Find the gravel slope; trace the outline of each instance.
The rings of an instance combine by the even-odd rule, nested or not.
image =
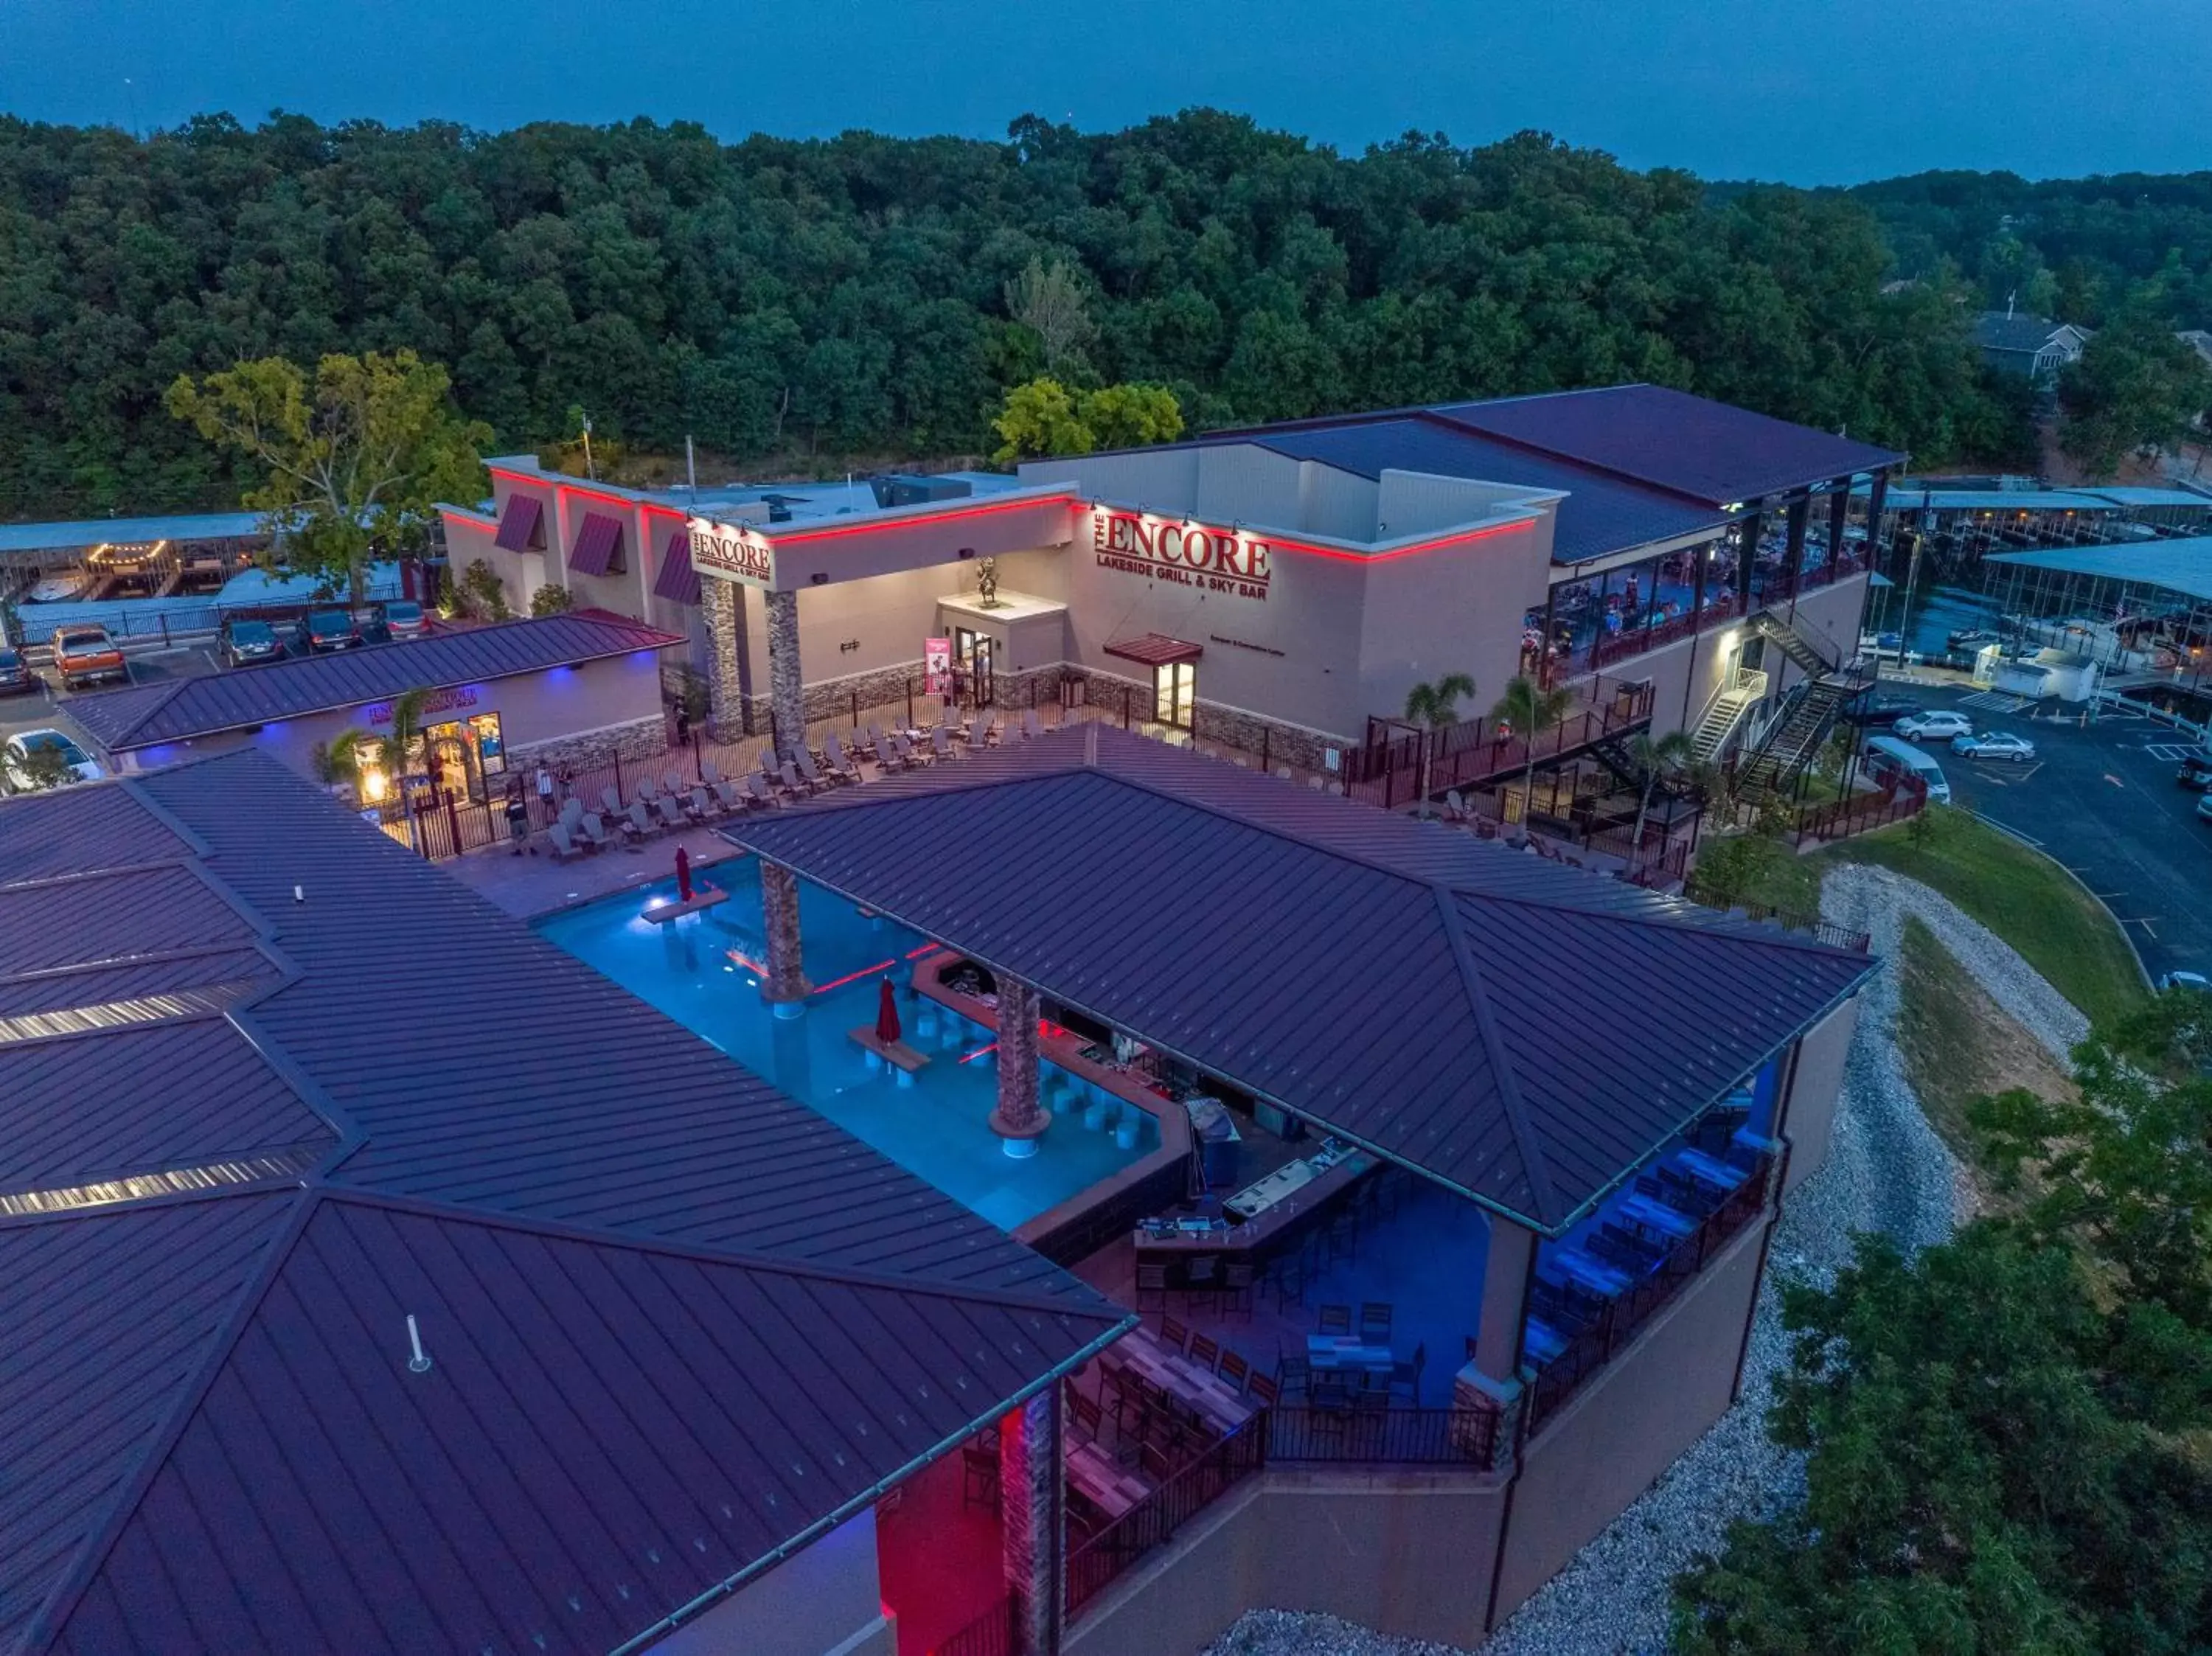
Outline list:
[[[1481,1647],[1480,1656],[1637,1656],[1664,1648],[1669,1579],[1700,1553],[1717,1550],[1733,1519],[1765,1515],[1802,1493],[1802,1462],[1769,1443],[1763,1428],[1773,1373],[1787,1362],[1789,1340],[1780,1326],[1777,1275],[1826,1283],[1849,1258],[1853,1231],[1880,1230],[1913,1249],[1946,1238],[1964,1206],[1964,1174],[1926,1121],[1905,1078],[1893,1032],[1899,999],[1894,974],[1887,968],[1868,984],[1847,1066],[1828,1163],[1793,1194],[1769,1256],[1772,1264],[1754,1321],[1741,1399],[1656,1483]],[[1930,889],[1885,870],[1844,866],[1826,876],[1821,904],[1826,919],[1870,933],[1877,955],[1894,958],[1906,914],[1920,919],[2002,1008],[2061,1060],[2087,1031],[2087,1021],[1998,938]],[[1263,1610],[1243,1616],[1203,1656],[1461,1656],[1445,1647],[1389,1638],[1328,1617]]]

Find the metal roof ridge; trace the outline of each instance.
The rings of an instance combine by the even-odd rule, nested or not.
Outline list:
[[[1643,488],[1705,509],[1715,509],[1722,504],[1685,491],[1674,485],[1544,446],[1515,434],[1498,431],[1441,412],[1437,416],[1459,429],[1555,464],[1581,469],[1607,480]],[[1634,382],[1629,386],[1584,387],[1573,391],[1553,393],[1533,393],[1522,398],[1492,399],[1499,403],[1537,400],[1553,396],[1591,395],[1599,391],[1635,388],[1645,382]],[[1490,406],[1486,403],[1451,406]]]
[[[187,676],[161,688],[164,693],[147,699],[144,710],[114,736],[103,740],[102,745],[112,748],[122,742],[130,740],[180,696],[187,688],[198,681]],[[131,686],[132,690],[147,687]]]
[[[1073,1314],[1109,1322],[1130,1313],[1091,1289],[1105,1308],[1094,1310],[1063,1299],[912,1276],[686,1242],[647,1232],[592,1225],[468,1202],[448,1202],[386,1190],[334,1175],[318,1184],[329,1198],[450,1222],[471,1223],[592,1246],[613,1247],[856,1288],[929,1295],[934,1297],[1058,1316]]]
[[[1454,893],[1440,883],[1433,887],[1437,909],[1479,1034],[1497,1079],[1502,1107],[1515,1138],[1538,1217],[1546,1228],[1558,1224],[1559,1203],[1541,1143],[1520,1093],[1517,1075],[1493,1017],[1482,978],[1463,932]]]
[[[1698,923],[1677,913],[1662,914],[1648,911],[1585,907],[1522,893],[1510,894],[1455,888],[1455,894],[1470,901],[1579,915],[1619,923],[1700,936],[1725,937],[1743,943],[1776,944],[1826,958],[1857,960],[1856,955],[1779,927],[1769,930],[1753,922],[1735,922],[1723,911],[1707,911],[1719,915],[1723,924]]]
[[[291,1198],[292,1209],[277,1234],[269,1239],[266,1255],[228,1313],[198,1372],[182,1389],[173,1409],[127,1477],[118,1482],[106,1517],[77,1548],[76,1559],[27,1624],[19,1648],[23,1654],[50,1649],[94,1581],[234,1352],[240,1339],[288,1261],[318,1203],[318,1187],[309,1183]],[[275,1192],[236,1190],[209,1194],[206,1199],[230,1201]]]

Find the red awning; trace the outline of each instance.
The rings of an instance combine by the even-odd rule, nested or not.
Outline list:
[[[516,493],[510,497],[495,539],[495,544],[503,549],[518,552],[531,549],[537,538],[542,514],[543,502],[535,495]]]
[[[621,520],[604,514],[587,513],[574,547],[567,561],[569,573],[598,576],[607,573],[622,540],[623,526]]]
[[[1197,661],[1202,656],[1202,646],[1155,633],[1132,639],[1108,643],[1103,648],[1106,654],[1153,667]]]
[[[667,539],[653,588],[654,595],[684,604],[697,604],[702,597],[701,581],[691,560],[688,528],[678,528],[672,531]]]

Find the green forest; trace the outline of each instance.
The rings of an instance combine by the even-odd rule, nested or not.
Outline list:
[[[459,407],[508,449],[560,445],[589,414],[597,442],[665,454],[691,435],[710,457],[760,472],[992,453],[1006,391],[1048,373],[1073,387],[1164,386],[1191,429],[1341,409],[1648,379],[1910,451],[1918,464],[2033,464],[2026,395],[1984,373],[1966,337],[1970,313],[2029,267],[2057,293],[2071,284],[2102,308],[2212,240],[2212,181],[2142,179],[2172,197],[2150,215],[2078,187],[1942,175],[1845,192],[1710,185],[1679,171],[1638,172],[1535,133],[1471,149],[1416,134],[1352,157],[1224,113],[1199,111],[1096,135],[1024,118],[1001,143],[953,139],[720,142],[695,124],[536,125],[509,132],[209,116],[154,136],[0,119],[0,518],[231,505],[247,478],[162,406],[169,383],[257,358],[407,349],[449,368]]]

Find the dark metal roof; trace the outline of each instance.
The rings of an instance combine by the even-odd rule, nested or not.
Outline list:
[[[1493,440],[1437,417],[1419,414],[1403,418],[1277,432],[1264,428],[1251,439],[1290,458],[1316,460],[1374,479],[1391,469],[1568,492],[1554,514],[1553,558],[1558,562],[1581,562],[1661,541],[1719,531],[1728,520],[1724,513],[1669,494]]]
[[[101,748],[125,751],[252,727],[306,714],[374,703],[416,688],[442,688],[682,643],[682,638],[627,618],[590,609],[557,616],[434,633],[424,639],[372,646],[72,699],[64,709]]]
[[[1145,665],[1156,666],[1196,661],[1203,656],[1201,645],[1157,634],[1149,634],[1134,638],[1108,643],[1103,647],[1105,653]]]
[[[511,494],[495,539],[495,544],[503,549],[519,552],[529,549],[537,536],[543,513],[543,500],[536,495],[519,491]]]
[[[2028,314],[1988,311],[1978,314],[1971,329],[1975,343],[1982,349],[2033,355],[2050,345],[2065,325],[2052,319]]]
[[[691,560],[689,529],[684,526],[672,530],[667,537],[661,562],[653,589],[655,595],[682,604],[697,604],[702,598],[700,579]]]
[[[1127,1325],[1125,1314],[979,1217],[886,1161],[348,815],[267,756],[249,751],[0,805],[0,1009],[16,993],[64,1021],[41,1033],[0,1024],[0,1295],[11,1335],[0,1379],[0,1650],[601,1650],[647,1632],[724,1582],[772,1562]],[[21,882],[5,856],[74,821],[88,830],[74,878],[42,862]],[[81,1027],[102,1003],[183,985],[154,1022]],[[435,1364],[427,1377],[406,1369],[405,1316],[419,1317]]]
[[[622,541],[623,528],[623,520],[604,513],[587,512],[574,548],[566,562],[571,573],[599,576],[608,573]]]
[[[1437,407],[1436,413],[1487,435],[1716,506],[1732,504],[1901,463],[1902,454],[1665,387],[1640,384]]]
[[[1392,814],[1311,793],[1113,730],[1090,726],[732,825],[727,837],[1289,1108],[1362,1140],[1544,1230],[1560,1229],[1686,1123],[1856,988],[1872,962]]]

